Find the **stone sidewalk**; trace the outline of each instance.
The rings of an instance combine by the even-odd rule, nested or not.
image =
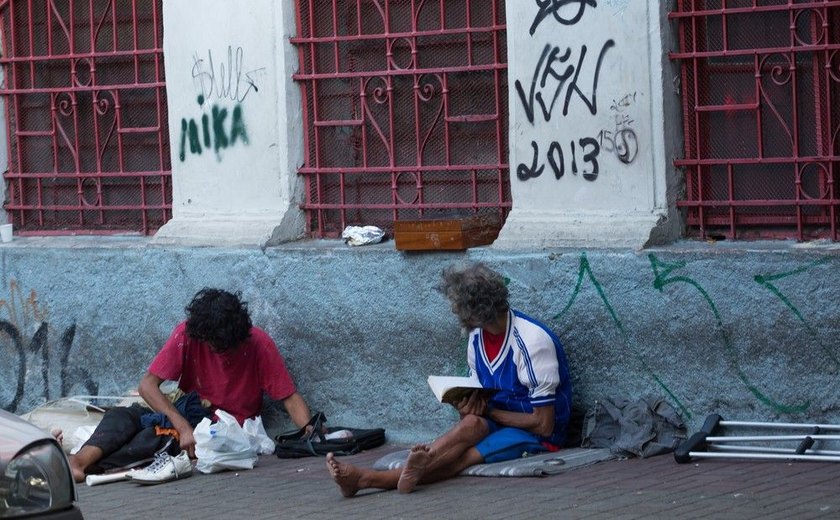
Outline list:
[[[707,460],[678,465],[670,454],[651,458],[609,461],[543,478],[509,478],[461,477],[421,488],[409,495],[389,492],[365,492],[352,499],[343,498],[327,473],[323,459],[280,460],[273,456],[262,456],[254,470],[206,475],[198,474],[183,480],[150,487],[124,482],[91,487],[78,485],[79,505],[87,520],[137,518],[258,520],[263,519],[433,519],[607,518],[611,519],[656,518],[775,519],[840,518],[840,497],[838,479],[839,466],[831,462],[802,462]],[[390,445],[345,459],[367,467],[382,455],[405,447]]]

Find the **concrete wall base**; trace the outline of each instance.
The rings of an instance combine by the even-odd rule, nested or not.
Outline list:
[[[303,241],[271,248],[161,246],[146,238],[94,237],[17,238],[0,249],[0,407],[21,413],[57,396],[85,394],[118,395],[135,389],[149,363],[184,314],[184,307],[198,289],[208,286],[243,292],[255,323],[275,338],[301,391],[313,409],[325,411],[332,424],[362,427],[383,426],[394,442],[426,441],[444,432],[458,417],[452,409],[437,402],[425,381],[429,374],[465,374],[465,339],[443,295],[436,290],[441,270],[453,262],[483,261],[508,278],[513,306],[545,322],[563,341],[570,364],[577,407],[586,408],[602,396],[666,398],[695,430],[710,412],[735,420],[840,423],[840,366],[839,247],[833,244],[737,243],[685,242],[648,250],[573,248],[539,251],[478,248],[462,252],[400,253],[391,242],[352,248],[337,240]],[[263,414],[271,432],[292,427],[279,405],[270,403]]]
[[[205,218],[186,217],[174,218],[158,230],[152,240],[152,244],[165,245],[208,246],[246,246],[264,247],[271,242],[275,235],[283,235],[280,231],[280,219],[276,216],[264,218],[251,218],[233,217],[227,218],[214,216],[213,218]]]
[[[564,213],[534,212],[514,209],[509,215],[493,247],[497,249],[523,249],[532,248],[539,249],[569,247],[628,248],[637,250],[649,244],[652,233],[663,220],[663,215],[649,212],[631,214],[607,212],[587,212],[577,211],[573,214]]]

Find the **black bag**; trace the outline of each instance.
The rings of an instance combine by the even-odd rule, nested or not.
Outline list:
[[[304,427],[298,430],[281,434],[275,437],[276,444],[275,453],[279,458],[300,458],[310,456],[324,456],[330,452],[340,456],[353,455],[363,450],[371,449],[385,444],[385,430],[381,428],[367,429],[361,429],[342,427],[332,427],[324,429],[326,418],[323,413],[317,412]],[[342,430],[348,430],[353,437],[327,440],[324,436],[324,430],[327,434],[336,432]],[[307,426],[312,426],[312,430],[307,433]]]

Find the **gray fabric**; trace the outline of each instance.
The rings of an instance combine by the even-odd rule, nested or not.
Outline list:
[[[661,399],[647,398],[631,401],[621,398],[604,398],[596,401],[584,418],[582,447],[595,448],[609,448],[615,455],[622,456],[635,455],[643,458],[672,451],[686,437],[687,429],[678,413],[665,401]]]
[[[518,459],[488,464],[477,464],[466,469],[460,474],[466,476],[509,477],[541,477],[565,472],[573,469],[616,458],[608,449],[594,449],[574,448],[551,453],[543,453]],[[379,470],[395,469],[403,466],[410,450],[403,450],[383,456],[374,463],[373,468]]]

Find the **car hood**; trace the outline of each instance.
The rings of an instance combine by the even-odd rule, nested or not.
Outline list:
[[[56,443],[55,439],[39,428],[27,422],[15,415],[4,410],[0,410],[0,471],[3,471],[11,459],[24,448],[35,443],[43,441]]]

